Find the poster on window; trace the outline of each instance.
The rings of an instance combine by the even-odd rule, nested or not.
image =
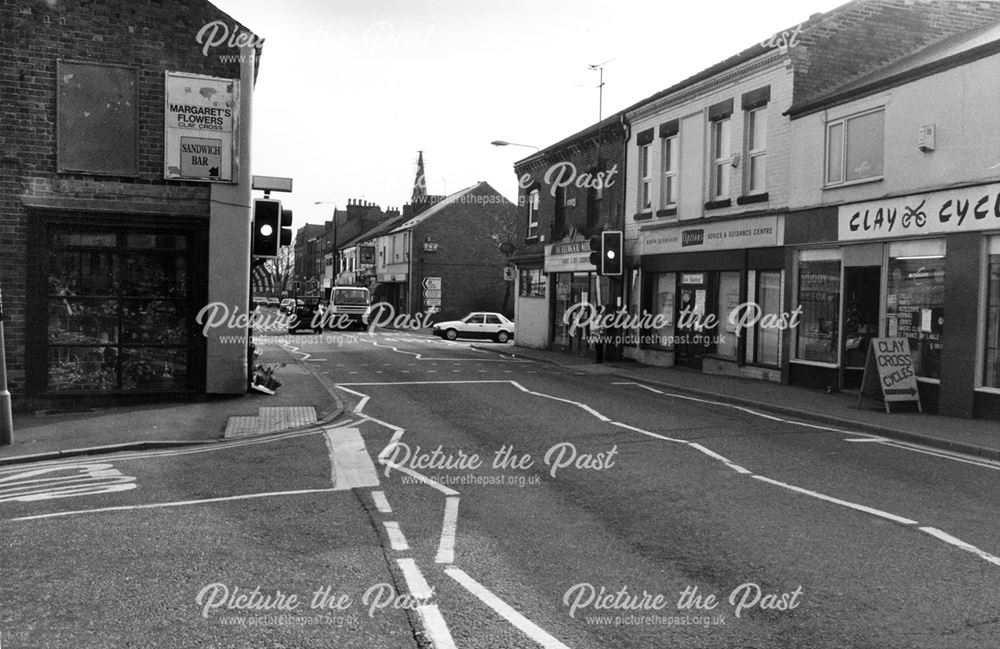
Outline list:
[[[214,182],[233,182],[238,130],[239,80],[167,71],[166,76],[164,178],[169,179]]]

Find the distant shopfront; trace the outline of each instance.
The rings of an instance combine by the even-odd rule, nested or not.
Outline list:
[[[635,341],[626,354],[646,363],[682,366],[713,373],[781,380],[782,330],[761,325],[762,319],[746,327],[737,326],[748,309],[759,308],[761,313],[780,314],[784,289],[783,219],[779,214],[758,217],[691,223],[676,223],[640,231],[640,261],[629,280],[631,291],[630,312],[660,315],[659,328],[633,331]]]
[[[594,265],[590,263],[590,247],[589,240],[554,243],[545,247],[544,272],[549,276],[552,298],[550,328],[550,347],[557,350],[587,355],[594,353],[594,345],[587,339],[592,333],[589,327],[573,327],[566,320],[565,314],[573,305],[586,302],[598,307],[607,305],[611,298],[609,278],[596,273]]]
[[[933,411],[956,416],[1000,417],[1000,183],[844,205],[810,217],[813,231],[837,232],[835,243],[796,247],[792,263],[793,287],[790,302],[801,306],[802,316],[792,342],[788,379],[794,384],[833,389],[849,389],[859,387],[871,338],[881,336],[908,338],[923,403]]]

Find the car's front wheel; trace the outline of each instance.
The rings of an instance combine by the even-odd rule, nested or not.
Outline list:
[[[496,336],[496,341],[499,343],[506,343],[509,341],[510,337],[509,333],[505,331],[499,331]]]
[[[448,328],[445,333],[445,337],[449,340],[453,341],[458,338],[458,331],[453,328]]]

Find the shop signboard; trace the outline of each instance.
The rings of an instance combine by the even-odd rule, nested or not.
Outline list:
[[[890,402],[915,401],[920,412],[922,412],[915,370],[907,338],[901,337],[887,337],[885,338],[873,338],[870,343],[858,403],[860,409],[864,396],[881,396],[888,414]]]
[[[668,254],[678,252],[693,252],[782,246],[784,241],[783,221],[778,215],[721,221],[708,221],[698,220],[688,227],[683,223],[673,224],[668,228],[659,228],[640,231],[641,254],[646,255]]]
[[[571,272],[579,272],[596,271],[595,267],[590,261],[591,250],[589,240],[584,241],[564,242],[547,245],[545,248],[544,273]]]
[[[239,95],[239,80],[179,72],[167,71],[165,81],[164,179],[218,182],[234,182],[234,159],[236,154]]]
[[[1000,182],[988,185],[966,187],[915,195],[882,199],[838,207],[838,237],[840,241],[852,241],[977,231],[1000,228]]]

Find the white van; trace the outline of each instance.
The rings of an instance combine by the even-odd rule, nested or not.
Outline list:
[[[329,305],[324,319],[326,328],[336,328],[346,326],[356,326],[360,328],[367,327],[371,310],[371,297],[370,292],[366,287],[346,286],[336,286],[331,288]]]

